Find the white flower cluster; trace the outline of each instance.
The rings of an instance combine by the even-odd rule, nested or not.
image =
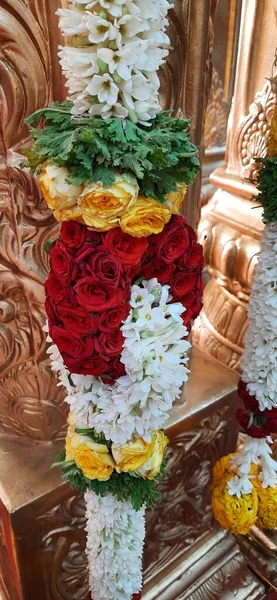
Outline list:
[[[99,115],[103,118],[118,117],[123,119],[128,117],[135,122],[146,123],[155,116],[160,109],[158,93],[159,83],[157,72],[168,53],[169,37],[164,33],[168,22],[166,16],[171,4],[166,0],[72,0],[68,9],[58,9],[60,30],[67,39],[67,46],[61,48],[59,55],[62,68],[67,81],[66,85],[69,91],[69,97],[74,103],[73,114],[81,114],[87,112],[91,115]]]
[[[272,451],[269,444],[273,442],[269,435],[267,438],[257,439],[245,435],[244,443],[241,449],[236,453],[231,462],[231,466],[236,469],[237,473],[228,483],[229,494],[239,497],[243,494],[247,494],[251,493],[253,486],[252,480],[254,476],[251,473],[251,463],[259,464],[261,468],[259,478],[264,488],[271,487],[275,488],[277,484],[277,462],[271,457]]]
[[[126,375],[118,379],[114,385],[108,385],[91,376],[72,374],[65,368],[57,347],[53,344],[48,350],[54,371],[58,371],[61,384],[65,386],[68,394],[66,400],[77,414],[78,426],[95,428],[98,433],[104,433],[105,437],[116,443],[124,444],[133,437],[144,437],[145,441],[150,441],[153,430],[161,428],[164,424],[175,399],[180,395],[182,385],[188,379],[187,354],[191,344],[183,338],[189,334],[180,316],[185,310],[181,303],[170,303],[169,286],[159,284],[156,278],[131,287],[131,312],[121,328],[125,339],[121,359],[126,369]]]
[[[134,510],[130,501],[119,501],[110,494],[104,497],[97,496],[94,492],[87,491],[85,495],[87,524],[87,552],[90,569],[89,582],[93,600],[130,600],[133,594],[139,592],[142,586],[142,558],[145,530],[145,509],[143,508],[138,511]]]
[[[246,382],[249,393],[256,396],[261,411],[277,407],[277,260],[277,222],[265,225],[262,241],[261,252],[256,269],[248,311],[249,325],[245,342],[245,349],[242,364],[242,379]]]
[[[124,444],[135,436],[141,436],[150,441],[153,430],[160,428],[164,423],[175,399],[179,394],[182,384],[188,377],[186,354],[191,344],[183,338],[189,334],[181,319],[184,308],[181,303],[170,303],[169,286],[159,284],[157,279],[139,282],[131,287],[130,313],[123,325],[124,345],[121,357],[126,369],[126,376],[122,377],[113,385],[106,385],[99,379],[93,377],[70,373],[65,366],[57,346],[53,344],[46,350],[50,356],[52,369],[58,373],[60,384],[65,386],[71,410],[76,413],[76,427],[91,427],[112,441]],[[145,530],[144,508],[138,511],[133,509],[130,501],[120,502],[111,494],[102,498],[88,490],[85,497],[87,508],[87,551],[90,570],[90,589],[94,600],[130,600],[133,594],[140,591],[142,583],[141,565]],[[53,342],[48,335],[47,341]],[[48,332],[47,324],[44,329]]]
[[[126,370],[126,375],[120,378],[108,391],[106,385],[104,392],[100,394],[96,402],[98,410],[90,423],[98,432],[103,432],[106,438],[116,443],[124,444],[133,437],[143,437],[146,441],[150,441],[153,430],[160,428],[164,425],[174,401],[179,396],[183,383],[188,380],[187,353],[190,346],[189,341],[182,339],[189,334],[180,316],[185,310],[181,303],[170,303],[169,286],[159,284],[156,278],[131,287],[131,311],[122,328],[124,342],[121,360]]]

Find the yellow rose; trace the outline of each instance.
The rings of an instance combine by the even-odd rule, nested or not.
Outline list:
[[[75,453],[75,460],[76,464],[82,471],[85,477],[92,480],[97,479],[101,481],[107,481],[110,477],[114,469],[115,465],[113,458],[108,452],[104,450],[106,446],[99,444],[90,443],[94,448],[97,447],[97,449],[93,449],[86,444],[80,444]]]
[[[156,477],[160,471],[161,466],[166,446],[169,444],[169,440],[165,434],[161,431],[155,431],[152,435],[152,440],[150,444],[150,454],[148,459],[137,471],[138,474],[148,479],[152,479]]]
[[[70,411],[68,418],[68,429],[66,438],[65,443],[66,461],[70,461],[75,459],[76,448],[77,449],[81,442],[81,435],[75,432],[76,422],[76,415],[75,411]]]
[[[141,438],[124,446],[117,444],[112,444],[112,452],[116,465],[116,470],[119,472],[135,472],[140,475],[149,479],[153,479],[159,472],[163,458],[165,448],[168,443],[168,439],[161,431],[157,431],[152,434],[152,439],[150,443],[146,442]]]
[[[138,184],[134,178],[134,182],[130,182],[119,176],[116,176],[116,181],[112,185],[103,187],[99,182],[85,187],[78,201],[79,208],[81,209],[84,223],[88,226],[99,231],[107,231],[119,225],[119,218],[125,211],[129,211],[130,207],[135,203],[138,193]]]
[[[136,471],[142,464],[146,462],[149,456],[149,450],[152,445],[147,443],[141,438],[139,439],[122,446],[119,444],[112,444],[112,452],[116,465],[116,469],[119,473],[122,472]]]
[[[122,230],[134,237],[145,237],[154,234],[160,233],[163,229],[166,223],[170,220],[171,214],[170,210],[162,205],[161,203],[150,197],[146,198],[140,195],[133,206],[120,217],[120,225]]]
[[[187,186],[183,185],[178,185],[177,183],[177,190],[171,192],[166,196],[166,200],[163,206],[164,206],[169,209],[172,214],[179,214],[181,206],[185,196],[187,188]]]
[[[51,163],[45,163],[42,167],[41,173],[39,179],[39,185],[44,198],[49,206],[54,212],[55,218],[59,221],[63,221],[72,219],[77,220],[81,218],[81,212],[77,204],[77,199],[80,195],[83,189],[83,186],[78,186],[66,183],[66,180],[69,174],[67,168],[58,166]]]

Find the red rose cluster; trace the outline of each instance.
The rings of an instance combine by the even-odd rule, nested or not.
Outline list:
[[[251,437],[256,438],[263,438],[273,433],[277,433],[277,408],[267,409],[260,411],[258,402],[255,396],[249,394],[246,385],[247,385],[241,378],[238,384],[238,393],[244,404],[245,409],[237,409],[237,419],[244,432]]]
[[[170,284],[170,291],[173,297],[172,302],[181,302],[186,309],[183,318],[184,324],[190,329],[191,320],[195,319],[198,315],[202,307],[201,299],[203,290],[202,283],[202,272],[204,264],[203,251],[202,247],[197,241],[196,235],[194,231],[182,217],[178,215],[173,215],[170,221],[164,228],[162,232],[156,235],[152,235],[148,237],[149,245],[149,249],[142,262],[141,275],[147,279],[156,277],[161,284]]]
[[[193,229],[180,216],[173,216],[171,220],[165,227],[162,233],[145,238],[135,238],[116,228],[101,234],[90,230],[84,225],[71,221],[62,224],[59,238],[50,248],[50,273],[45,285],[46,295],[46,311],[48,316],[50,336],[58,347],[66,365],[71,373],[90,374],[108,381],[114,381],[125,373],[124,366],[120,361],[123,343],[123,338],[120,328],[122,322],[129,314],[130,289],[134,280],[140,276],[149,279],[156,277],[159,282],[169,284],[174,302],[179,301],[186,307],[184,322],[189,328],[190,320],[198,315],[201,307],[203,255],[202,248],[197,242]]]

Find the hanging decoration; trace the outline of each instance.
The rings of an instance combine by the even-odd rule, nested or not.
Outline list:
[[[142,558],[145,530],[145,508],[152,508],[160,497],[157,487],[166,470],[165,451],[169,441],[163,429],[172,406],[189,374],[188,359],[190,325],[201,309],[203,254],[194,231],[178,213],[188,185],[192,183],[199,169],[198,152],[190,140],[189,120],[172,118],[170,111],[162,112],[159,104],[157,71],[168,54],[169,40],[165,32],[169,3],[165,0],[72,0],[68,7],[58,10],[59,25],[67,43],[58,53],[68,89],[68,100],[38,111],[28,119],[34,146],[25,150],[29,167],[38,175],[40,188],[48,205],[61,225],[59,237],[47,244],[50,262],[50,273],[45,285],[49,354],[52,368],[65,388],[70,409],[65,449],[57,460],[65,478],[85,495],[87,526],[87,549],[90,591],[93,600],[139,600],[142,586]]]
[[[222,526],[234,533],[246,534],[254,524],[262,528],[277,528],[277,463],[272,456],[272,434],[277,434],[277,104],[272,121],[268,157],[259,160],[261,167],[258,177],[258,200],[263,208],[264,228],[259,259],[255,272],[248,312],[249,324],[245,342],[245,348],[242,364],[242,372],[238,387],[238,393],[245,407],[237,410],[237,418],[243,432],[243,444],[238,452],[221,459],[214,467],[212,489],[213,497],[212,502],[214,515]]]

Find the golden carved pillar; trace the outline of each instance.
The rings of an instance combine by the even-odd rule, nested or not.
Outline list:
[[[247,325],[247,306],[256,259],[259,252],[262,226],[261,211],[251,199],[256,189],[247,179],[253,175],[254,164],[253,157],[265,155],[270,122],[275,98],[266,79],[270,76],[275,46],[269,42],[275,36],[277,0],[243,0],[242,7],[240,33],[235,86],[232,108],[229,120],[227,146],[224,166],[217,169],[211,174],[211,182],[217,189],[213,197],[207,205],[203,207],[199,230],[199,236],[204,246],[206,262],[211,278],[204,290],[204,309],[195,326],[194,339],[197,344],[211,355],[232,369],[238,370],[243,347],[244,336]]]
[[[237,57],[237,53],[241,7],[241,0],[219,0],[214,23],[214,35],[212,55],[212,60],[213,64],[211,85],[207,107],[205,115],[204,141],[204,152],[202,172],[201,206],[207,203],[215,190],[214,186],[210,183],[210,176],[213,171],[224,163],[224,159],[226,148],[227,125],[234,85],[234,77]]]
[[[0,9],[1,137],[0,188],[2,245],[1,250],[0,346],[2,370],[0,384],[0,600],[87,600],[88,591],[86,575],[84,508],[82,498],[62,481],[59,470],[50,468],[63,436],[66,413],[61,390],[57,387],[45,356],[43,293],[43,281],[47,271],[44,243],[53,237],[56,225],[40,196],[34,179],[17,168],[21,160],[19,151],[27,135],[23,122],[26,116],[52,99],[61,99],[63,91],[56,55],[57,41],[56,0],[2,0]],[[243,557],[233,539],[213,522],[209,505],[209,483],[212,464],[226,451],[232,451],[236,442],[233,406],[235,401],[236,376],[204,353],[195,349],[191,361],[192,377],[174,411],[167,429],[171,441],[169,474],[163,485],[163,502],[148,516],[144,598],[203,600],[218,599],[228,595],[242,600],[250,597],[256,600],[265,598],[264,587],[247,568]],[[211,71],[210,59],[216,0],[177,0],[170,14],[170,32],[173,49],[162,77],[164,104],[193,117],[193,138],[200,144]],[[192,224],[197,220],[201,178],[189,192],[185,210]]]

